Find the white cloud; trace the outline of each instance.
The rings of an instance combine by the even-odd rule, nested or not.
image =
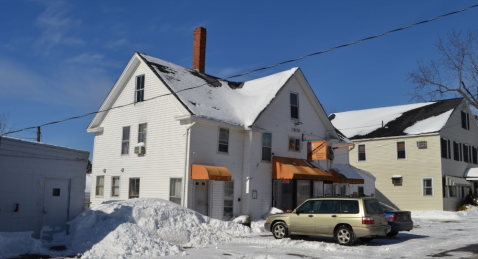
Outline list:
[[[35,21],[36,26],[42,31],[40,37],[37,41],[38,46],[42,49],[41,53],[47,54],[55,46],[60,44],[64,45],[73,46],[84,45],[85,41],[70,35],[72,28],[81,24],[81,20],[75,20],[68,14],[69,10],[62,1],[54,1],[49,4],[45,11],[40,14]]]

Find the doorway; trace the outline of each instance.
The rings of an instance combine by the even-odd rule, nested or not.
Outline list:
[[[45,182],[43,210],[43,218],[41,234],[41,239],[44,240],[51,241],[54,234],[66,231],[66,223],[68,220],[69,215],[70,179],[46,179]]]
[[[203,215],[208,216],[208,181],[204,180],[200,180],[202,181],[195,181],[195,200],[194,209],[199,213]]]

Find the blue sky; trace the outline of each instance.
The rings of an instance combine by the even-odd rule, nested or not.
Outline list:
[[[0,112],[9,113],[11,125],[16,129],[40,124],[86,113],[96,111],[136,50],[186,67],[192,66],[193,29],[201,25],[208,29],[206,68],[208,74],[225,77],[350,42],[476,4],[478,1],[443,1],[437,0],[403,1],[275,1],[0,1]],[[438,57],[433,45],[439,35],[445,36],[448,31],[478,29],[478,7],[468,11],[386,36],[237,79],[239,81],[263,76],[294,67],[300,67],[326,110],[336,112],[404,104],[409,103],[412,84],[406,80],[406,74],[416,68],[417,59],[427,61]],[[48,143],[92,151],[94,134],[85,133],[92,116],[79,119],[42,128],[42,140]],[[17,138],[36,138],[34,130],[15,134]]]

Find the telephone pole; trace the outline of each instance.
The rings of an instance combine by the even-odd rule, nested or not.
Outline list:
[[[37,142],[40,142],[40,139],[41,133],[39,125],[37,128],[37,139],[36,137]]]

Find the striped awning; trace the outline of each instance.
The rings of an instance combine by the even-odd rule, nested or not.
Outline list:
[[[467,187],[471,187],[471,183],[467,182],[464,178],[460,178],[451,176],[445,176],[445,185],[448,186],[458,186]]]
[[[192,174],[191,178],[195,180],[206,180],[227,181],[231,181],[231,174],[229,170],[225,167],[211,166],[192,164]]]

